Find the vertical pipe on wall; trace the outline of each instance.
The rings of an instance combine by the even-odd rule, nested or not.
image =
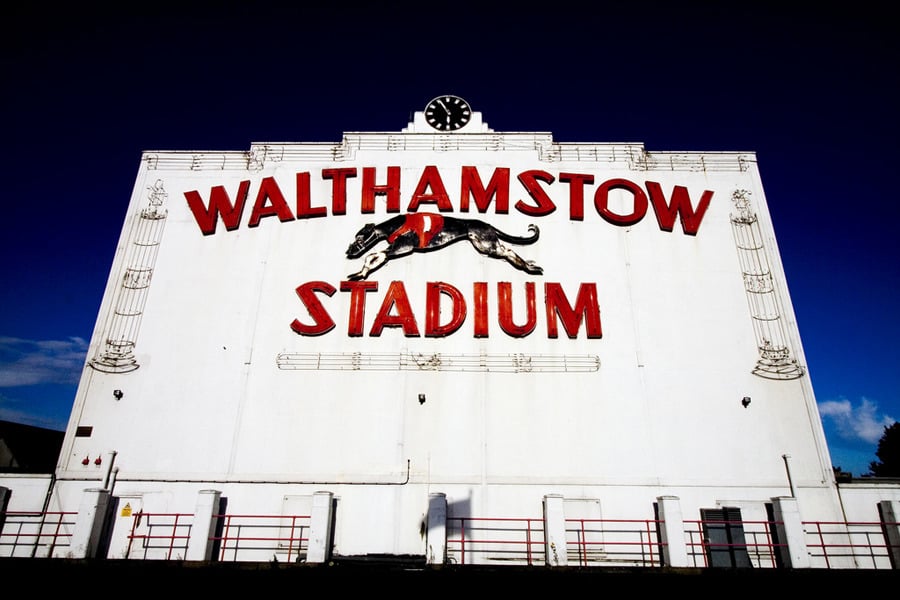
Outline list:
[[[791,493],[791,497],[796,497],[795,490],[792,478],[789,461],[791,455],[787,454],[783,454],[782,457],[785,464],[786,474],[787,472],[788,481]]]
[[[117,451],[113,450],[108,453],[107,465],[103,481],[103,489],[109,490],[110,479],[110,475],[112,471]]]

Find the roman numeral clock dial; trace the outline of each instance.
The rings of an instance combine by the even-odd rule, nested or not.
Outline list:
[[[434,98],[427,104],[424,112],[427,123],[436,130],[443,131],[453,131],[464,127],[469,121],[471,117],[471,109],[468,103],[459,96],[445,95]]]

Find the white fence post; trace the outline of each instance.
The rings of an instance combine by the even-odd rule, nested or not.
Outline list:
[[[219,516],[217,515],[222,492],[215,490],[199,490],[186,554],[186,560],[193,561],[207,561],[211,559],[214,545],[213,537],[215,533]]]
[[[560,566],[568,566],[564,508],[564,496],[552,494],[544,496],[545,556],[546,564],[551,567]]]
[[[427,554],[426,559],[428,564],[444,564],[446,560],[446,530],[447,506],[446,493],[433,493],[429,495],[426,538]]]
[[[773,501],[774,518],[779,543],[778,552],[784,566],[788,568],[809,568],[811,563],[805,540],[805,533],[799,511],[799,507],[795,497],[775,497]]]
[[[878,503],[879,512],[883,529],[885,531],[886,543],[889,545],[888,552],[891,562],[892,569],[900,569],[900,501],[895,501],[885,500]]]
[[[661,522],[660,532],[664,565],[670,567],[689,567],[683,516],[681,510],[679,497],[673,496],[659,496],[658,499],[659,518]]]
[[[72,558],[95,558],[105,520],[109,498],[109,491],[95,488],[85,490],[79,507],[69,549],[69,553]]]
[[[333,495],[329,492],[320,491],[313,494],[309,540],[307,551],[307,563],[324,563],[330,559],[331,551],[332,527],[332,507]]]

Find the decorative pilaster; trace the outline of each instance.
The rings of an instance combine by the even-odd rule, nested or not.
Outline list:
[[[792,356],[784,326],[781,304],[770,267],[757,217],[751,205],[750,192],[746,190],[735,190],[731,196],[736,210],[731,216],[733,232],[743,275],[744,284],[757,341],[760,357],[753,369],[754,374],[771,379],[795,379],[804,375],[804,369]]]
[[[124,373],[136,370],[139,366],[133,353],[137,340],[138,332],[168,211],[164,206],[167,196],[162,180],[157,180],[149,190],[148,204],[133,221],[128,243],[125,266],[120,287],[117,289],[112,312],[108,319],[104,346],[98,350],[99,354],[89,362],[90,366],[99,371],[114,373]]]

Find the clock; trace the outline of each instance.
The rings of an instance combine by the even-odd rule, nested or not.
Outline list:
[[[467,102],[458,96],[445,95],[434,98],[427,104],[424,112],[427,123],[432,127],[440,131],[453,131],[464,127],[469,121],[472,115],[471,108]]]

